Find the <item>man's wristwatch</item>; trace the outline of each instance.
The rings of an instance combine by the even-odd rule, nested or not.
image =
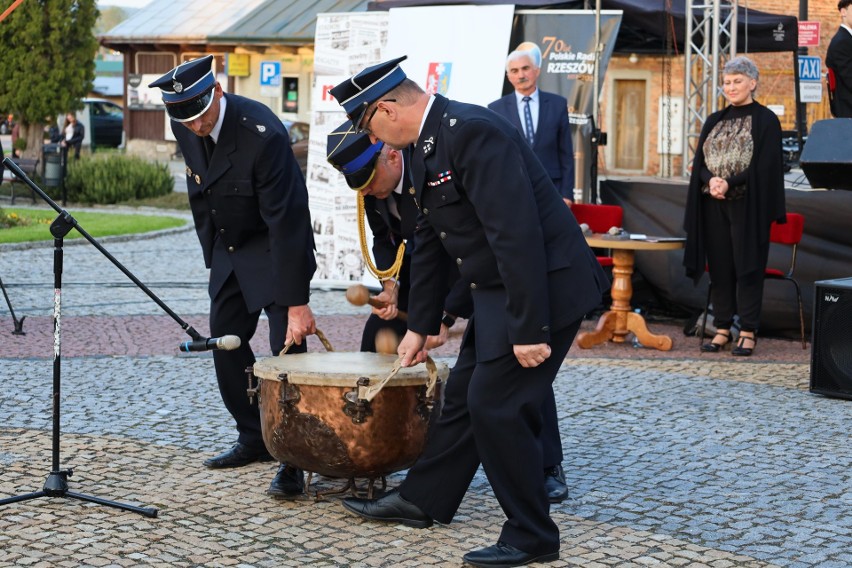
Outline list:
[[[456,321],[455,317],[445,312],[441,322],[449,328],[450,328],[454,325]]]

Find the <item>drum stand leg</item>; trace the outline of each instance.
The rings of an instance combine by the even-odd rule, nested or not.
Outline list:
[[[369,478],[366,492],[359,490],[354,477],[350,477],[342,488],[336,490],[322,491],[324,492],[316,491],[314,494],[315,501],[320,501],[329,496],[341,495],[348,492],[357,497],[365,497],[373,500],[375,483],[377,478],[373,477]],[[306,494],[307,494],[312,480],[313,472],[309,472],[305,487]],[[387,488],[386,476],[381,476],[381,491],[384,492]]]

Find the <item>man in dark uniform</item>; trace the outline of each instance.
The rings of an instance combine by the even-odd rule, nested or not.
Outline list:
[[[514,127],[487,109],[424,93],[399,67],[403,57],[368,68],[330,91],[358,129],[397,149],[414,144],[411,164],[416,202],[420,210],[413,257],[408,331],[397,349],[406,367],[424,361],[426,337],[438,331],[443,309],[438,285],[446,273],[440,258],[449,253],[472,292],[474,311],[465,333],[452,380],[447,382],[443,411],[427,441],[425,450],[398,490],[377,499],[346,498],[343,506],[363,517],[420,527],[451,521],[480,463],[507,518],[497,544],[465,554],[464,561],[475,566],[515,566],[558,558],[559,530],[549,515],[549,503],[540,475],[543,465],[540,435],[542,428],[541,408],[585,314],[597,306],[608,284],[579,227],[538,159]]]
[[[400,338],[407,332],[407,323],[397,318],[398,310],[407,310],[410,285],[410,258],[414,246],[413,235],[418,211],[410,184],[408,149],[396,150],[380,141],[373,143],[367,134],[354,132],[350,120],[329,135],[327,145],[327,160],[343,173],[349,186],[364,195],[364,208],[373,236],[373,254],[379,267],[390,266],[394,261],[399,243],[404,239],[407,245],[398,283],[383,282],[383,291],[375,298],[387,304],[385,308],[373,308],[373,313],[365,325],[361,347],[361,351],[375,351],[375,338],[380,329],[389,328]],[[542,409],[544,425],[541,437],[544,463],[544,477],[548,500],[552,503],[562,502],[567,496],[568,491],[561,463],[563,459],[561,440],[554,396],[549,396]],[[444,303],[444,314],[438,335],[427,340],[428,348],[432,349],[446,342],[450,328],[458,317],[469,317],[473,307],[469,287],[458,278],[458,269],[451,263],[451,290]]]
[[[389,329],[400,338],[407,332],[407,323],[399,317],[399,312],[407,310],[410,285],[410,261],[414,245],[413,236],[416,223],[417,209],[411,189],[407,155],[408,149],[400,150],[391,148],[380,141],[373,143],[367,135],[354,133],[351,122],[347,121],[330,134],[327,141],[327,160],[343,174],[348,186],[362,194],[365,214],[373,236],[372,250],[376,267],[384,271],[395,263],[400,245],[405,246],[398,277],[383,279],[382,290],[376,297],[385,307],[373,307],[362,334],[361,351],[376,352],[375,339],[380,330]],[[470,295],[466,288],[458,282],[458,271],[451,268],[447,288],[451,291],[445,299],[445,309],[439,336],[431,341],[433,348],[445,342],[450,328],[458,317],[467,317],[472,309]]]
[[[269,342],[272,353],[277,355],[288,342],[296,343],[287,352],[305,352],[305,336],[316,332],[314,316],[308,304],[310,281],[316,267],[307,192],[304,180],[289,144],[289,138],[279,118],[266,106],[246,98],[224,93],[212,69],[213,55],[180,64],[148,86],[160,88],[173,131],[186,163],[188,197],[206,265],[210,271],[208,292],[211,299],[210,328],[211,336],[236,335],[242,340],[239,349],[232,351],[214,351],[214,363],[222,399],[236,422],[238,440],[230,450],[203,462],[209,468],[239,467],[257,461],[273,460],[263,443],[258,405],[251,404],[246,394],[245,369],[256,362],[249,343],[255,332],[261,311],[265,311],[269,321]],[[277,496],[299,495],[303,488],[303,471],[282,464],[267,493]]]
[[[852,29],[850,19],[852,15],[852,0],[839,0],[838,5],[841,22],[840,27],[831,41],[827,49],[825,62],[830,74],[830,86],[833,82],[834,89],[830,94],[830,106],[832,114],[837,118],[852,118]]]

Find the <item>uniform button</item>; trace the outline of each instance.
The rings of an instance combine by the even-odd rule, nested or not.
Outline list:
[[[446,201],[446,195],[442,195],[441,197],[442,201]]]
[[[220,234],[224,234],[225,233],[225,229],[224,228],[220,228],[219,231]]]
[[[476,289],[477,287],[476,283],[471,283],[470,286],[471,289]]]
[[[236,187],[234,187],[233,190],[234,192],[238,192],[240,190]]]
[[[217,214],[217,210],[213,209],[211,211],[211,215],[215,215]]]
[[[463,262],[461,258],[457,258],[456,261],[457,265],[462,265]]]
[[[227,250],[232,253],[233,251],[234,253],[235,248],[233,246],[229,246]]]
[[[429,212],[428,208],[423,208],[422,210],[424,214],[424,215],[428,215],[429,213]]]
[[[209,188],[205,190],[205,194],[209,195],[213,192]]]
[[[442,239],[446,239],[447,234],[444,232],[440,232],[440,238]]]
[[[543,326],[541,329],[541,331],[545,332],[549,332],[550,329],[549,326]]]

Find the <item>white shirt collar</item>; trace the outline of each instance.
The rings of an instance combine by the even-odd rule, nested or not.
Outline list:
[[[210,136],[215,143],[218,143],[218,140],[223,122],[225,114],[226,104],[226,99],[224,95],[220,98],[219,111],[219,115],[216,123],[211,131]]]
[[[539,91],[537,87],[534,92],[529,95],[532,103],[539,103]],[[514,93],[516,97],[516,101],[519,105],[523,102],[523,98],[526,96],[516,91]]]
[[[429,100],[422,116],[421,121],[420,128],[418,134],[418,141],[421,135],[425,123],[426,117],[427,117],[432,106],[435,100],[435,96],[430,94]]]

